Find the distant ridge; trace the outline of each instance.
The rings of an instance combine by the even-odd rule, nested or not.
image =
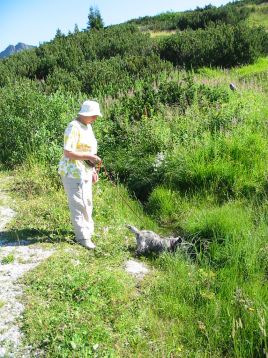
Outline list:
[[[35,46],[28,45],[20,42],[15,46],[13,45],[9,45],[4,51],[0,52],[0,59],[8,57],[18,52],[28,49],[34,48]]]

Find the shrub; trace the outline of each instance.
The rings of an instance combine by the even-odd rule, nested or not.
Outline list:
[[[195,30],[201,28],[205,28],[211,24],[216,24],[220,23],[236,25],[238,23],[244,20],[249,16],[251,9],[247,7],[239,7],[240,3],[235,6],[228,4],[218,8],[209,4],[203,8],[197,7],[194,11],[178,12],[168,12],[153,16],[147,16],[128,21],[130,23],[138,25],[143,31],[150,30],[156,31],[157,30],[171,30],[178,29],[180,30],[191,29]]]
[[[217,24],[221,23],[235,25],[241,21],[246,19],[250,13],[250,9],[246,8],[242,8],[231,6],[222,6],[218,8],[210,5],[202,9],[198,8],[194,11],[186,12],[181,15],[178,20],[177,24],[177,28],[181,30],[185,30],[189,28],[195,30],[200,28],[204,29],[211,24]]]
[[[266,53],[266,48],[264,45],[264,41],[267,37],[264,29],[258,28],[253,29],[243,24],[234,26],[228,25],[222,25],[210,27],[203,30],[194,31],[190,30],[165,38],[160,44],[160,52],[161,58],[170,61],[175,65],[183,66],[187,68],[195,68],[207,65],[228,67],[250,63],[257,59],[261,54]]]
[[[1,89],[0,94],[1,101],[0,108],[0,161],[8,166],[13,166],[23,163],[30,155],[34,156],[41,161],[47,161],[52,165],[56,166],[62,151],[63,133],[66,125],[70,120],[79,107],[79,99],[69,95],[64,95],[58,92],[49,96],[45,95],[37,83],[25,80],[17,81],[15,86],[12,84]]]
[[[55,68],[52,73],[49,74],[46,81],[46,88],[47,92],[52,93],[57,91],[58,90],[69,92],[75,94],[79,93],[81,91],[82,85],[78,78],[72,73],[70,73],[66,70],[59,68],[55,67]]]

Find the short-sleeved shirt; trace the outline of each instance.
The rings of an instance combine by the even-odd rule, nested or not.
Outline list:
[[[64,136],[64,149],[68,151],[83,152],[88,152],[91,154],[97,154],[97,142],[90,123],[86,125],[75,119],[71,122],[69,124],[65,131]],[[61,176],[66,176],[71,178],[87,180],[92,176],[92,168],[82,160],[77,160],[66,158],[64,155],[59,163],[59,167],[58,171]]]

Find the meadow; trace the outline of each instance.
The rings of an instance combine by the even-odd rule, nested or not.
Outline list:
[[[8,227],[10,238],[36,241],[55,248],[54,255],[22,279],[26,286],[24,300],[26,307],[22,323],[26,343],[47,357],[230,357],[268,357],[267,322],[268,223],[267,184],[268,145],[267,137],[268,93],[267,80],[268,62],[265,53],[265,36],[257,29],[247,42],[248,28],[228,24],[197,31],[189,30],[182,36],[166,33],[162,40],[151,38],[132,27],[113,27],[99,32],[72,34],[60,37],[36,50],[0,63],[3,69],[0,78],[0,158],[3,173],[12,176],[9,187],[18,216]],[[75,244],[66,199],[57,172],[58,161],[62,154],[63,131],[70,120],[75,117],[82,101],[89,97],[99,99],[104,116],[96,121],[93,128],[99,143],[99,153],[113,182],[101,171],[99,183],[94,186],[94,218],[96,225],[96,251],[90,252]],[[180,235],[193,245],[193,251],[138,258],[150,267],[150,273],[139,282],[124,271],[124,263],[135,256],[135,240],[124,224],[153,230],[163,235]],[[223,37],[217,36],[223,27],[233,40],[239,35],[250,56],[242,56],[229,47],[224,62],[218,65],[219,51],[206,67],[201,57],[194,57],[190,67],[175,64],[194,51],[189,45],[194,36],[204,55],[210,56],[210,44],[217,46]],[[75,56],[74,44],[87,57],[79,64],[80,57]],[[262,49],[253,41],[257,33],[263,35]],[[183,57],[176,57],[183,40],[185,45]],[[95,45],[104,34],[106,39],[97,51]],[[212,35],[206,43],[201,41],[207,34]],[[14,79],[16,68],[23,72]],[[117,34],[123,34],[119,42],[115,41]],[[236,86],[235,92],[230,89],[230,82]],[[66,48],[73,53],[66,57]]]
[[[10,230],[12,237],[29,238],[57,246],[57,253],[24,279],[28,287],[25,296],[27,307],[24,318],[24,327],[28,343],[45,351],[48,356],[116,356],[223,357],[262,357],[267,353],[267,246],[267,134],[265,81],[258,80],[257,74],[266,72],[266,59],[261,59],[257,64],[228,71],[202,68],[189,79],[185,73],[172,72],[165,84],[180,92],[186,94],[191,90],[192,100],[181,99],[181,105],[160,103],[158,111],[122,126],[118,105],[125,116],[124,98],[106,107],[103,99],[104,118],[96,123],[95,130],[100,140],[101,154],[110,173],[116,173],[118,179],[127,186],[128,191],[120,184],[113,186],[103,173],[100,183],[95,188],[96,253],[90,253],[72,244],[73,236],[65,197],[56,174],[56,163],[51,160],[60,150],[61,138],[56,146],[56,141],[69,119],[70,113],[77,111],[75,98],[58,93],[49,96],[36,93],[30,84],[19,88],[18,110],[32,99],[40,104],[38,116],[32,113],[34,106],[27,110],[31,119],[42,116],[45,129],[52,117],[59,122],[50,133],[55,139],[48,138],[51,152],[47,153],[47,143],[43,141],[14,173],[14,180],[11,185],[17,198],[18,215]],[[195,254],[190,256],[180,253],[141,258],[151,267],[151,273],[141,282],[137,282],[123,270],[123,263],[134,255],[135,240],[125,227],[126,222],[164,234],[179,234],[195,244]],[[31,120],[32,131],[42,134],[43,127]],[[236,83],[237,91],[233,93],[229,88],[230,81]],[[13,99],[18,98],[18,94],[5,88]],[[41,154],[50,155],[50,166]],[[117,122],[113,121],[113,111],[117,111]],[[132,192],[141,202],[129,197]],[[60,121],[58,113],[64,113]],[[135,92],[131,98],[136,101]]]

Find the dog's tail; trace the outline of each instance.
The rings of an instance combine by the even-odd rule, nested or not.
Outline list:
[[[130,225],[126,225],[126,227],[128,227],[134,234],[138,234],[141,232],[135,227]]]

